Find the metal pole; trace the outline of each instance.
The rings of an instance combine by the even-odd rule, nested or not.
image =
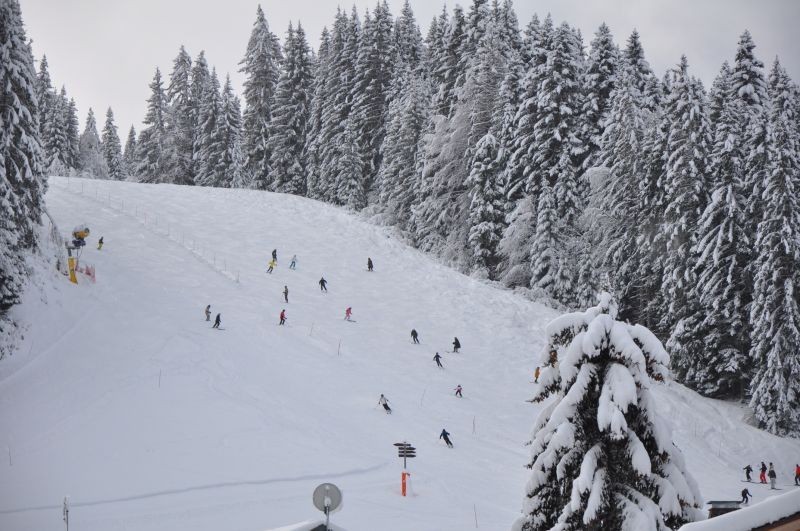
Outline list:
[[[475,521],[475,527],[478,528],[477,513],[476,509],[476,505],[474,503],[473,505]]]
[[[341,340],[339,340],[339,344],[337,350],[337,355],[340,355]]]
[[[329,524],[329,506],[327,505],[326,504],[325,511],[326,520],[325,525],[326,531],[330,531]]]

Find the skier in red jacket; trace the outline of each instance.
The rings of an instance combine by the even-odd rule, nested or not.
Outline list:
[[[286,318],[285,309],[283,309],[280,314],[280,320],[279,325],[283,325],[285,324]]]
[[[352,312],[352,308],[347,306],[344,319],[350,321],[351,319]]]

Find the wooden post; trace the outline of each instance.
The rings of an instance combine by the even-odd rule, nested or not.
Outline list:
[[[340,355],[340,350],[342,341],[341,340],[340,338],[339,343],[337,350],[337,355]]]

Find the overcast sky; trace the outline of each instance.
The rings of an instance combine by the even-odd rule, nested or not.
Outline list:
[[[53,83],[65,86],[78,105],[82,130],[88,108],[93,107],[101,129],[106,108],[112,106],[123,143],[132,123],[139,132],[151,81],[156,65],[166,77],[181,43],[194,58],[201,49],[222,78],[229,72],[239,94],[242,80],[237,66],[244,53],[259,0],[20,0],[28,36],[33,39],[37,64],[43,53],[47,55]],[[800,82],[800,40],[797,33],[800,20],[800,0],[516,0],[515,8],[523,28],[535,12],[542,16],[551,12],[557,24],[564,20],[581,30],[587,45],[600,22],[608,23],[618,43],[623,43],[634,27],[639,30],[647,58],[659,76],[686,53],[691,71],[709,85],[724,59],[732,62],[739,34],[747,27],[757,43],[756,55],[769,66],[777,54],[793,78]],[[361,13],[375,5],[375,0],[340,1],[332,0],[263,0],[262,5],[272,31],[283,40],[289,21],[301,21],[312,46],[316,48],[322,27],[331,25],[337,5],[356,5]],[[432,18],[440,12],[443,2],[436,0],[410,0],[424,36]],[[393,14],[398,14],[404,0],[388,0]],[[459,2],[467,9],[471,0]]]

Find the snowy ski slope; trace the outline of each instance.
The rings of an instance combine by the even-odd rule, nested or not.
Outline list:
[[[344,507],[331,521],[349,530],[443,531],[470,528],[507,530],[518,513],[528,475],[526,441],[539,407],[526,402],[547,321],[556,315],[553,310],[450,270],[345,211],[299,197],[248,191],[52,178],[46,205],[65,233],[83,221],[93,230],[82,261],[96,266],[97,282],[73,286],[61,280],[41,298],[29,295],[17,314],[32,325],[18,354],[0,363],[0,530],[61,530],[61,499],[71,497],[70,525],[83,531],[140,530],[262,530],[320,517],[310,502],[314,486],[329,480],[344,489]],[[744,464],[774,460],[785,488],[800,456],[800,442],[772,437],[743,423],[746,412],[737,405],[705,399],[672,382],[655,390],[664,414],[675,426],[675,436],[707,500],[737,498]],[[399,496],[401,463],[392,444],[404,440],[416,446],[418,457],[409,461],[413,495]],[[222,331],[213,331],[202,315],[206,303],[222,315]],[[265,272],[272,248],[278,248],[278,267],[271,276]],[[448,450],[437,436],[446,426],[456,447]],[[395,411],[386,416],[376,403],[383,392]],[[770,493],[765,487],[751,485],[757,503]],[[462,343],[461,354],[447,353],[455,335]],[[276,326],[281,309],[288,311],[287,327]],[[322,275],[329,281],[327,294],[321,294],[317,283]],[[441,352],[445,369],[437,370],[431,356]],[[345,307],[352,306],[355,324],[343,321]],[[410,343],[410,328],[419,330],[421,345]],[[287,269],[292,253],[298,256],[297,271]],[[375,273],[365,272],[368,255],[375,262]],[[464,399],[452,396],[457,384],[464,386]],[[102,252],[94,248],[100,235],[106,240]],[[284,284],[289,288],[289,304],[282,302]]]

